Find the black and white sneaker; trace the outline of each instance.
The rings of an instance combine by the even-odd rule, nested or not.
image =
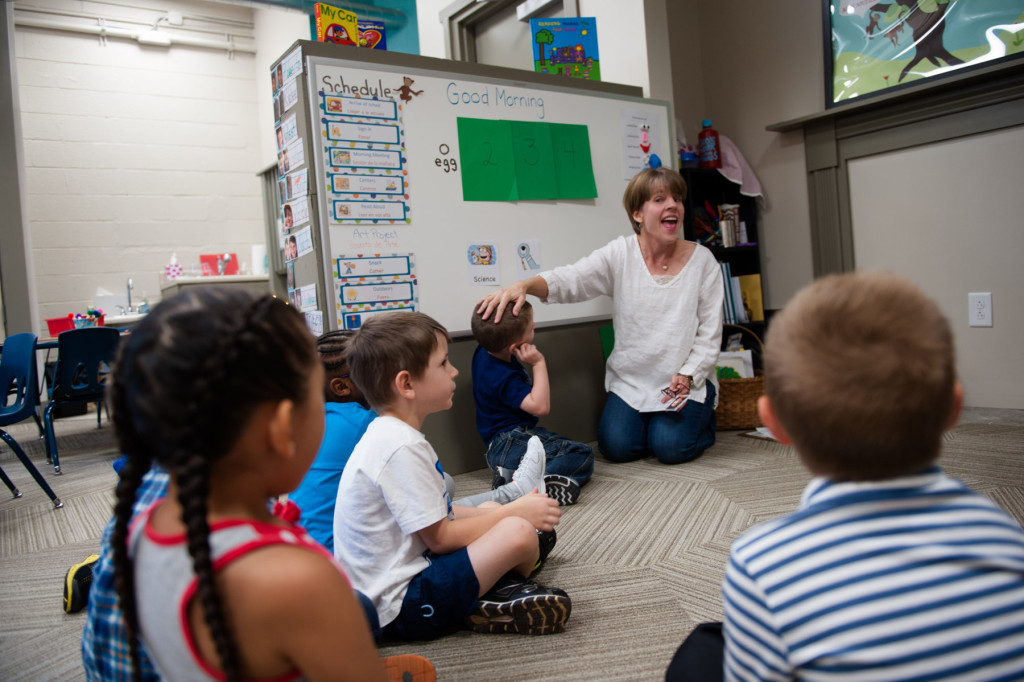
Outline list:
[[[531,575],[535,573],[541,569],[546,559],[554,547],[557,541],[557,536],[556,532],[553,528],[551,531],[545,531],[537,530],[539,549],[539,557],[537,562],[531,571]]]
[[[513,479],[514,470],[507,469],[499,466],[494,468],[492,479],[492,490],[496,489],[511,482]]]
[[[482,633],[515,633],[531,635],[544,635],[562,632],[571,614],[571,600],[564,590],[541,586],[510,572],[501,578],[478,602],[466,620],[467,629]]]
[[[547,474],[544,479],[547,495],[558,502],[560,506],[566,506],[574,504],[578,501],[581,490],[580,484],[568,477],[554,474]]]

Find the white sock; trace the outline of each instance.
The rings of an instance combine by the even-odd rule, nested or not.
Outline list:
[[[546,464],[546,459],[543,445],[538,437],[532,436],[528,442],[527,449],[512,477],[512,482],[502,487],[508,489],[514,499],[532,492],[536,488],[541,493],[545,493],[545,487],[544,480]]]

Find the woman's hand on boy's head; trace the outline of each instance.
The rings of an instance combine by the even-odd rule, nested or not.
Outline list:
[[[532,492],[511,502],[507,506],[514,509],[516,515],[529,521],[537,530],[548,531],[553,530],[560,520],[561,512],[557,500],[550,498],[545,494],[540,494],[536,488]]]
[[[481,301],[476,312],[481,314],[482,319],[487,320],[493,312],[495,324],[500,321],[509,301],[515,301],[512,314],[518,316],[519,312],[525,301],[526,293],[525,285],[520,281],[510,286],[487,294]]]

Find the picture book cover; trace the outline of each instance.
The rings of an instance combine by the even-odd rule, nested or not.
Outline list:
[[[387,50],[386,32],[384,22],[380,21],[360,20],[357,23],[358,27],[359,45],[366,48],[382,50]]]
[[[535,72],[600,81],[600,73],[596,20],[592,17],[562,17],[560,18],[534,18],[530,19]]]
[[[760,274],[751,274],[738,277],[742,298],[743,306],[746,310],[750,321],[757,322],[764,321],[764,312],[761,285],[761,278]]]
[[[317,40],[323,42],[330,42],[341,45],[357,45],[359,35],[356,14],[347,10],[322,3],[314,4],[315,27],[317,34]]]

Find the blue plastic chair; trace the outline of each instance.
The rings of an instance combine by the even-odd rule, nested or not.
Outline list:
[[[107,377],[119,343],[120,334],[117,329],[108,327],[87,327],[63,332],[58,335],[58,353],[50,399],[43,413],[47,462],[52,462],[55,474],[61,473],[53,423],[53,409],[60,405],[86,402],[97,404],[97,429],[101,424],[101,406],[104,401]]]
[[[39,387],[37,375],[35,352],[37,337],[31,333],[21,333],[7,337],[0,352],[0,394],[3,404],[0,408],[0,427],[13,425],[36,415]],[[52,501],[55,508],[61,508],[63,504],[14,438],[4,430],[0,428],[0,437],[9,447]],[[17,499],[21,494],[6,474],[0,468],[0,477]]]

